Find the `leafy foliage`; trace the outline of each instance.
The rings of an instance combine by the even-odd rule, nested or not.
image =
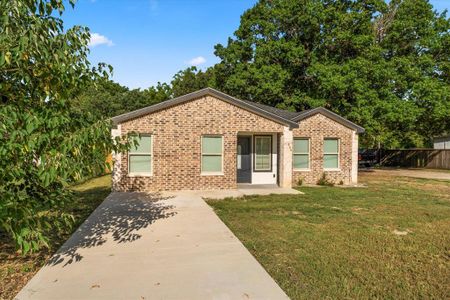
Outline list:
[[[70,101],[75,110],[79,111],[80,113],[91,112],[96,119],[101,119],[114,116],[161,102],[170,98],[172,90],[167,84],[159,84],[155,87],[151,87],[144,90],[135,89],[131,90],[119,84],[109,80],[99,80],[93,83],[81,93]]]
[[[450,132],[450,22],[445,13],[435,13],[427,0],[394,0],[387,3],[382,0],[339,0],[335,1],[317,0],[260,0],[255,6],[244,13],[234,37],[229,39],[227,45],[216,45],[215,53],[222,61],[204,71],[191,67],[177,73],[169,84],[160,84],[147,90],[130,90],[109,82],[101,92],[86,91],[78,107],[86,111],[98,111],[99,116],[110,116],[146,106],[209,86],[217,88],[234,96],[290,110],[298,111],[319,106],[328,108],[364,127],[367,131],[360,139],[362,146],[369,147],[382,146],[387,148],[400,147],[421,147],[429,145],[432,137]]]
[[[201,70],[199,70],[195,67],[190,67],[175,74],[171,82],[172,94],[175,97],[184,95],[198,90],[203,88],[215,86],[214,80],[214,76],[213,69],[209,69],[204,72]]]
[[[103,172],[105,168],[105,155],[113,151],[123,151],[129,147],[129,138],[112,140],[110,136],[110,125],[108,121],[99,121],[90,116],[73,111],[68,100],[93,82],[107,77],[111,68],[103,64],[92,68],[87,58],[88,50],[87,46],[90,36],[87,28],[76,26],[65,31],[62,20],[54,15],[62,14],[65,8],[62,1],[36,0],[38,1],[11,0],[0,2],[0,146],[0,230],[6,232],[24,253],[48,246],[48,235],[69,226],[72,220],[72,216],[63,212],[62,208],[72,198],[67,185],[82,178]],[[72,7],[75,1],[69,1]]]
[[[323,0],[261,0],[255,6],[244,13],[234,38],[230,38],[227,45],[217,45],[215,53],[222,61],[214,67],[217,87],[235,96],[291,110],[300,110],[318,106],[324,106],[365,127],[366,133],[362,138],[363,145],[370,146],[382,145],[392,147],[425,146],[432,136],[441,134],[450,129],[450,22],[445,13],[435,13],[427,0],[394,0],[387,4],[382,0],[327,1]]]
[[[317,185],[326,186],[330,186],[330,187],[335,185],[333,181],[332,181],[327,177],[326,173],[322,173],[322,175],[317,182]]]
[[[94,82],[78,96],[71,100],[73,106],[81,113],[90,112],[98,119],[115,116],[161,102],[171,98],[176,97],[190,93],[209,86],[214,86],[213,68],[204,72],[194,67],[190,67],[175,74],[170,84],[164,83],[159,83],[144,90],[136,89],[131,90],[112,81],[106,80],[101,80]]]

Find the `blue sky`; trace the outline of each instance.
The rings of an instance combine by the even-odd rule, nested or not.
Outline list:
[[[241,14],[256,3],[256,0],[103,0],[78,0],[74,10],[68,8],[63,16],[66,28],[75,25],[81,25],[88,26],[93,34],[90,58],[92,63],[105,62],[114,66],[113,80],[131,88],[146,88],[159,82],[169,82],[175,73],[191,65],[195,65],[203,69],[216,63],[218,59],[214,56],[214,45],[219,43],[226,44],[228,38],[238,28]],[[450,0],[432,0],[431,2],[438,11],[450,8]]]

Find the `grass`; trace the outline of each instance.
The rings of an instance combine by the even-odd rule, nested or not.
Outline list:
[[[292,299],[354,299],[382,298],[389,299],[432,298],[443,299],[450,295],[450,182],[400,177],[380,176],[375,173],[361,174],[360,181],[367,184],[367,188],[315,187],[300,187],[304,195],[285,195],[255,196],[217,201],[208,201],[222,219]]]
[[[44,249],[38,252],[28,256],[23,256],[17,253],[11,241],[4,235],[0,235],[0,299],[12,299],[28,281],[46,262],[51,256],[70,236],[103,200],[110,193],[111,179],[110,174],[87,181],[72,188],[75,194],[74,201],[67,206],[66,211],[75,215],[75,225],[61,235],[56,235],[50,238],[51,249]]]

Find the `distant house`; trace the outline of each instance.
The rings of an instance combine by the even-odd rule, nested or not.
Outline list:
[[[113,179],[113,189],[117,191],[134,191],[186,190],[201,189],[235,189],[239,183],[252,184],[276,184],[282,187],[290,187],[301,179],[305,183],[315,184],[324,173],[335,183],[352,184],[357,183],[358,153],[358,134],[364,132],[363,128],[324,108],[317,108],[300,112],[287,111],[249,101],[241,100],[210,88],[207,88],[151,106],[111,118],[116,126],[112,133],[116,137],[133,131],[140,133],[140,145],[125,154],[116,154],[114,158]]]
[[[433,148],[436,149],[450,149],[450,135],[445,135],[447,136],[435,137],[433,140]]]

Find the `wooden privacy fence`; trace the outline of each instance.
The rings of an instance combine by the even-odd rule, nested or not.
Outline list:
[[[450,169],[450,149],[446,150],[438,149],[418,149],[396,150],[388,150],[380,149],[378,154],[379,164],[383,166],[423,168]]]

